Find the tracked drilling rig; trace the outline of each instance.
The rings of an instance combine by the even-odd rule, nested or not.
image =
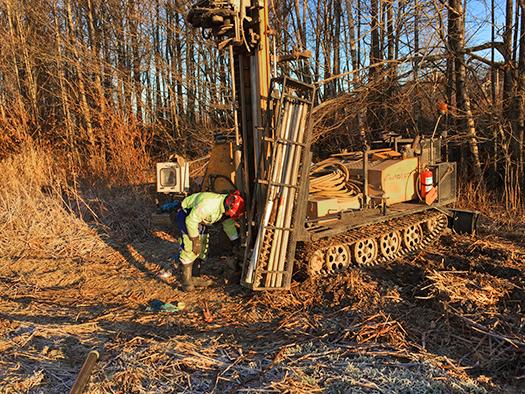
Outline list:
[[[447,208],[456,201],[456,164],[442,160],[441,139],[436,137],[408,139],[392,134],[356,152],[341,151],[318,163],[313,163],[311,150],[312,112],[316,95],[316,86],[276,74],[278,61],[305,58],[304,54],[296,53],[279,57],[272,48],[267,0],[200,0],[191,7],[187,20],[194,28],[202,30],[204,37],[216,40],[219,49],[228,55],[230,60],[233,103],[234,137],[219,139],[213,150],[201,189],[221,192],[234,188],[240,189],[248,203],[249,210],[241,229],[245,249],[242,284],[254,290],[290,289],[294,269],[303,269],[312,277],[337,274],[355,265],[370,265],[391,261],[422,249],[436,239],[449,224],[464,230],[472,226],[474,217]],[[173,178],[181,178],[182,163]]]

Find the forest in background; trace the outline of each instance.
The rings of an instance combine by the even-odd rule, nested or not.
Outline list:
[[[214,132],[232,129],[229,59],[184,20],[190,2],[175,0],[39,0],[0,0],[0,158],[8,157],[30,143],[50,148],[76,178],[88,176],[125,184],[144,181],[143,170],[152,167],[153,159],[172,151],[194,157],[204,154],[213,141]],[[437,129],[450,145],[464,177],[502,193],[507,210],[520,209],[524,184],[525,0],[329,0],[316,2],[305,0],[270,1],[272,27],[277,55],[306,50],[312,51],[310,61],[299,60],[279,67],[278,73],[319,84],[314,133],[317,144],[331,151],[349,147],[361,132],[372,138],[386,131],[431,135],[439,115],[438,103],[447,103],[449,110]],[[485,19],[472,18],[472,9],[488,11]]]

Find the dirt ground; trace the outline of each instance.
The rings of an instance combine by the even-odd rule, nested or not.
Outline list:
[[[102,355],[94,370],[88,393],[171,393],[172,392],[454,393],[525,392],[525,229],[515,227],[511,233],[487,222],[476,237],[449,234],[421,254],[380,267],[358,268],[338,277],[294,283],[291,292],[253,294],[236,284],[225,284],[221,272],[227,257],[227,243],[217,234],[214,241],[223,246],[226,257],[214,256],[202,268],[203,274],[217,280],[213,288],[188,294],[181,292],[177,276],[161,277],[162,270],[169,269],[175,239],[160,229],[133,240],[115,240],[101,232],[99,236],[105,244],[81,258],[24,256],[0,258],[0,392],[67,393],[87,354],[93,348]],[[152,313],[144,310],[149,301],[185,302],[186,308],[178,313]]]

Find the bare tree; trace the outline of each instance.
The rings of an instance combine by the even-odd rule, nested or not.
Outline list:
[[[470,98],[467,91],[466,80],[466,70],[464,54],[465,42],[465,15],[462,0],[449,0],[449,18],[451,22],[449,26],[452,30],[449,30],[449,47],[454,60],[455,78],[456,104],[461,123],[466,130],[471,151],[474,172],[478,180],[482,171],[478,145],[478,141],[475,123],[471,107]]]

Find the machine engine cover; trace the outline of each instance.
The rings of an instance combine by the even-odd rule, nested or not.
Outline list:
[[[418,176],[418,158],[397,159],[393,159],[380,161],[370,162],[368,172],[369,196],[375,199],[381,199],[385,200],[388,206],[399,203],[411,201],[417,198],[416,184]],[[362,174],[362,159],[352,163],[349,167],[350,175],[358,177]]]
[[[308,218],[318,218],[327,216],[333,214],[349,210],[359,210],[361,207],[360,199],[362,198],[362,194],[353,198],[343,200],[339,200],[336,198],[330,198],[312,199],[308,201],[307,214]]]

